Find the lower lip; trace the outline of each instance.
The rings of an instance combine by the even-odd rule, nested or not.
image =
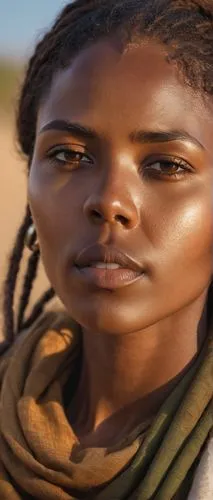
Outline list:
[[[140,278],[144,273],[137,272],[130,269],[119,268],[117,269],[105,269],[92,267],[78,268],[76,267],[77,272],[80,274],[84,281],[91,285],[93,285],[99,288],[111,290],[120,288],[131,284]]]

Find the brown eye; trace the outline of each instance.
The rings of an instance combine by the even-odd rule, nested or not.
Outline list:
[[[82,165],[88,164],[92,164],[93,162],[92,158],[84,152],[78,151],[74,151],[76,150],[66,147],[62,146],[58,146],[54,148],[53,148],[48,152],[47,157],[51,162],[54,165],[59,167],[72,168],[77,168]]]
[[[171,175],[178,172],[183,171],[183,167],[178,164],[176,164],[172,162],[168,162],[158,161],[151,165],[150,166],[151,169],[156,171],[157,172]]]
[[[193,171],[187,163],[180,159],[173,159],[160,159],[144,166],[144,174],[151,177],[164,179],[163,178],[177,179],[186,175]]]
[[[64,163],[72,163],[72,162],[76,163],[80,163],[82,162],[87,163],[91,163],[90,159],[84,154],[82,153],[76,152],[69,150],[63,150],[65,151],[58,152],[54,154],[54,158],[58,161]]]

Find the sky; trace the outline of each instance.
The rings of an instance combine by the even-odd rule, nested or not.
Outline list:
[[[36,42],[45,30],[52,22],[54,18],[64,5],[68,3],[68,0],[0,0],[0,56],[9,56],[13,58],[27,58],[31,53]]]

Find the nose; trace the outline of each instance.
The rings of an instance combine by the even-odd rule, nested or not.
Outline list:
[[[132,193],[130,187],[132,187],[131,182],[127,180],[124,183],[124,175],[121,174],[120,180],[109,178],[96,187],[91,195],[86,200],[84,206],[84,212],[85,214],[92,224],[100,225],[107,223],[121,226],[126,229],[134,229],[138,224],[139,217],[138,213],[138,209],[134,200],[133,191]]]

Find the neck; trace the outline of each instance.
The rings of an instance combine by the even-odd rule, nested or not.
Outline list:
[[[83,335],[83,343],[84,347],[83,364],[79,386],[75,398],[75,412],[72,417],[79,435],[83,436],[90,435],[103,427],[103,423],[108,422],[112,423],[111,427],[118,429],[122,424],[128,420],[130,428],[152,417],[158,410],[169,393],[182,377],[193,362],[200,349],[206,334],[206,311],[203,312],[203,296],[199,301],[160,323],[138,332],[123,336],[113,335],[105,335],[84,330]]]

